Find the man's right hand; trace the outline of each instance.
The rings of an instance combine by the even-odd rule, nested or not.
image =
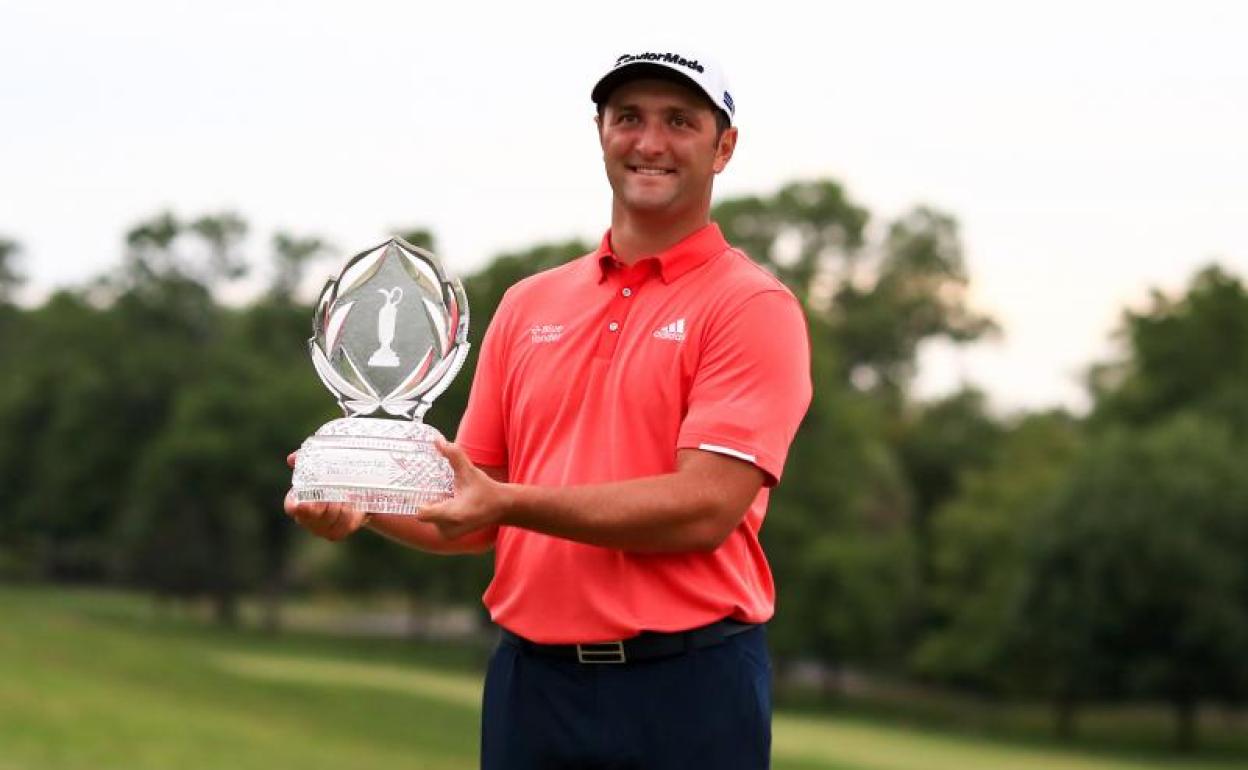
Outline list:
[[[338,541],[343,539],[369,523],[371,515],[345,503],[309,502],[300,503],[295,500],[293,490],[289,490],[285,498],[284,506],[285,513],[314,535],[332,541]],[[292,452],[287,459],[287,465],[293,468],[298,453]]]

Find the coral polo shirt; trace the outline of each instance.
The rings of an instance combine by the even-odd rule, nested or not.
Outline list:
[[[506,293],[483,341],[470,399],[456,439],[476,465],[506,467],[511,482],[556,486],[603,483],[675,472],[677,450],[689,448],[724,454],[758,466],[767,480],[734,532],[712,553],[637,553],[589,545],[518,528],[500,527],[495,546],[495,575],[483,598],[494,621],[517,634],[540,643],[584,643],[628,638],[644,630],[677,632],[729,617],[749,622],[765,622],[774,612],[774,583],[758,538],[771,488],[780,478],[788,448],[811,398],[809,343],[800,304],[781,282],[726,243],[717,225],[709,224],[661,254],[625,267],[611,255],[609,231],[595,252],[517,283]]]

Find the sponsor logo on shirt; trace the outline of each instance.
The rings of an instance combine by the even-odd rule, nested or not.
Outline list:
[[[534,344],[543,344],[557,342],[561,337],[564,331],[564,325],[540,324],[542,325],[534,325],[530,328],[531,342]]]
[[[653,338],[675,341],[679,342],[685,340],[685,319],[681,318],[658,329],[653,334]]]

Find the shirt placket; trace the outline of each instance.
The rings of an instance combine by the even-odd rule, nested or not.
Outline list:
[[[630,312],[637,299],[637,295],[655,271],[650,259],[635,265],[614,267],[608,272],[607,281],[612,290],[595,351],[595,357],[608,359],[612,358],[626,329]]]

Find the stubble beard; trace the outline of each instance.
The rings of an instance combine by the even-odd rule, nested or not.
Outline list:
[[[641,214],[653,215],[662,214],[674,214],[682,193],[679,180],[674,180],[663,188],[655,189],[647,189],[643,179],[630,178],[633,173],[623,168],[616,177],[610,180],[615,198],[625,209]]]

